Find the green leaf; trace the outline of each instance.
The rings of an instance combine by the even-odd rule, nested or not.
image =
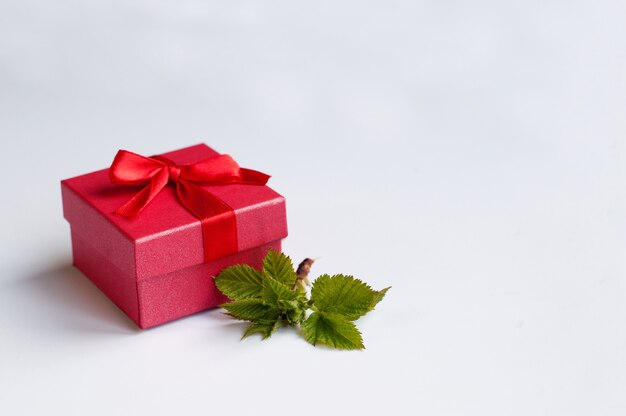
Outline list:
[[[376,291],[373,299],[371,304],[370,305],[369,311],[373,310],[376,305],[382,300],[387,292],[391,287],[387,287],[379,291]]]
[[[306,311],[308,308],[307,300],[306,297],[299,295],[296,300],[278,300],[278,306],[281,314],[288,323],[292,325],[299,324],[306,318]]]
[[[263,271],[265,275],[273,278],[280,282],[285,284],[290,287],[294,285],[297,278],[291,259],[284,254],[274,250],[269,250],[263,262]]]
[[[285,284],[278,281],[272,278],[266,276],[263,282],[263,289],[262,293],[263,299],[266,303],[273,305],[278,305],[278,300],[295,300],[297,296],[297,293]]]
[[[227,310],[229,315],[241,320],[253,321],[274,320],[278,317],[278,311],[273,307],[264,303],[262,299],[251,298],[249,299],[244,299],[235,301],[222,305],[223,308]]]
[[[260,296],[263,288],[263,277],[261,273],[248,265],[244,264],[240,264],[226,268],[215,278],[215,282],[218,289],[228,297],[235,300]]]
[[[256,333],[260,333],[262,335],[262,339],[267,339],[280,327],[281,323],[281,319],[277,319],[273,321],[268,321],[256,322],[252,323],[247,329],[242,337],[242,339]]]
[[[301,324],[304,319],[306,318],[305,311],[305,310],[297,308],[293,308],[295,309],[290,309],[285,312],[284,315],[286,320],[289,324],[294,325]]]
[[[269,250],[263,262],[262,273],[245,264],[236,265],[226,268],[215,279],[216,287],[233,301],[223,305],[228,315],[238,319],[252,322],[244,333],[243,338],[258,333],[265,339],[270,337],[281,325],[300,325],[304,336],[308,342],[314,345],[320,344],[339,349],[364,349],[361,334],[352,321],[372,310],[384,297],[389,287],[377,292],[362,281],[346,275],[322,275],[315,281],[311,290],[311,298],[307,298],[307,288],[299,283],[290,258],[277,251]],[[313,313],[307,318],[307,309],[312,309]]]
[[[328,312],[339,313],[351,320],[357,319],[373,309],[376,304],[382,299],[389,287],[379,292],[374,290],[362,281],[351,276],[339,275],[330,276],[326,274],[317,278],[313,284],[311,292],[311,297],[313,304],[318,311],[323,312]]]
[[[339,349],[363,349],[364,347],[361,335],[355,325],[345,317],[337,313],[326,313],[314,312],[302,323],[302,328],[305,339],[310,343],[314,345],[321,344]]]

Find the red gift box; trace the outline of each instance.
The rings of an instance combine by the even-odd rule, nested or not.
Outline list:
[[[70,224],[74,265],[80,270],[141,328],[147,328],[217,306],[227,300],[215,287],[213,278],[223,268],[233,264],[245,263],[260,269],[264,255],[271,248],[280,251],[282,238],[287,236],[285,199],[268,186],[237,183],[222,185],[200,185],[203,189],[227,204],[234,213],[236,225],[234,240],[236,245],[236,253],[205,261],[207,238],[214,248],[224,237],[217,232],[203,236],[202,222],[182,205],[175,187],[170,184],[164,187],[139,214],[129,218],[114,213],[141,190],[140,186],[122,186],[111,182],[109,168],[61,181],[64,216]],[[203,143],[161,155],[176,165],[194,164],[218,156],[217,152]]]

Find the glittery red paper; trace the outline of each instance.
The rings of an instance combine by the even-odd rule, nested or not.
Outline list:
[[[269,248],[280,249],[280,240],[287,235],[285,199],[267,186],[241,185],[205,186],[234,209],[238,228],[237,233],[239,253],[204,264],[201,223],[183,208],[177,200],[173,187],[166,187],[138,217],[129,219],[113,214],[114,210],[128,200],[137,192],[136,188],[111,185],[106,169],[62,181],[64,215],[71,226],[74,263],[90,279],[141,328],[146,328],[219,305],[225,300],[216,290],[212,277],[229,264],[247,263],[259,268],[263,256]],[[203,144],[164,154],[178,164],[195,162],[216,155],[215,151]]]

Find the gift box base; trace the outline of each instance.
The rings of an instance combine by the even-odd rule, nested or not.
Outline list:
[[[125,273],[113,264],[88,242],[72,230],[72,245],[74,264],[84,274],[129,317],[141,328],[147,328],[218,306],[228,300],[215,287],[214,278],[223,268],[234,264],[245,263],[260,270],[265,253],[270,249],[281,251],[281,239],[206,263],[199,264],[169,273],[139,280],[134,276]]]

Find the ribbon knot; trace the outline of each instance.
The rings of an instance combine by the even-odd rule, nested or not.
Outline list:
[[[169,179],[173,182],[177,182],[180,175],[181,169],[177,166],[172,164],[168,166],[169,174]]]
[[[170,182],[176,183],[177,182],[181,172],[181,167],[177,165],[169,159],[163,156],[158,155],[151,158],[162,162],[166,165],[168,172],[168,178]]]
[[[119,150],[109,170],[111,183],[123,185],[144,185],[142,189],[126,203],[117,209],[114,213],[129,218],[136,216],[171,182],[175,185],[178,200],[190,213],[200,220],[202,228],[205,262],[238,252],[236,219],[233,209],[225,202],[212,193],[201,187],[201,185],[219,185],[238,184],[265,185],[270,177],[266,174],[253,170],[242,168],[228,155],[220,155],[195,163],[178,165],[163,156],[147,157],[123,150]]]

